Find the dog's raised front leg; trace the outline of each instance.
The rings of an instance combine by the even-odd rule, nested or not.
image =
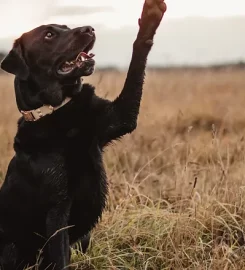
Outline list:
[[[143,9],[141,17],[139,20],[139,31],[136,39],[133,45],[133,53],[126,80],[122,91],[118,98],[107,105],[105,110],[99,118],[100,139],[102,146],[128,133],[131,133],[136,127],[142,93],[142,90],[144,81],[147,58],[153,44],[153,38],[166,10],[166,5],[164,0],[146,0]]]

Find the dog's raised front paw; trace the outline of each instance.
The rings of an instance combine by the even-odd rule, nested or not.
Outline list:
[[[155,32],[160,24],[161,20],[162,20],[163,16],[167,9],[167,6],[164,0],[145,0],[141,17],[139,20],[139,25],[141,30],[143,31],[144,35],[149,35],[149,38],[155,34]]]

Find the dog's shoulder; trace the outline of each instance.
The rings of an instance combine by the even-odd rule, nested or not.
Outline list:
[[[99,111],[106,106],[111,103],[110,101],[97,95],[96,95],[94,86],[90,84],[84,84],[81,92],[79,95],[80,102],[78,103],[84,103],[92,110]]]
[[[86,115],[89,115],[90,121],[95,122],[97,118],[98,118],[107,111],[108,107],[111,103],[111,101],[103,97],[97,95],[94,86],[90,84],[84,84],[82,90],[77,97],[72,112],[79,110],[81,112],[82,110],[82,113],[86,111],[88,114]]]

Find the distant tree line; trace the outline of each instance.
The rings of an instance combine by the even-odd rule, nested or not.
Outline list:
[[[212,65],[202,66],[194,66],[196,65],[190,66],[186,65],[180,66],[149,66],[148,69],[151,70],[160,71],[173,70],[178,69],[176,70],[183,69],[192,69],[190,70],[197,69],[203,69],[207,68],[215,70],[226,69],[245,69],[245,61],[241,60],[242,61],[237,61],[237,62]],[[106,66],[102,67],[99,67],[96,69],[102,72],[119,72],[122,70],[121,69],[115,66]],[[0,62],[2,61],[5,56],[6,55],[2,52],[0,52]],[[0,68],[0,72],[2,71]]]

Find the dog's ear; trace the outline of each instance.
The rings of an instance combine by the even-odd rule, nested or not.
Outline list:
[[[20,78],[20,79],[25,80],[28,78],[29,74],[29,68],[27,65],[23,56],[22,47],[21,49],[20,39],[16,40],[11,51],[9,53],[3,60],[1,64],[1,68],[5,71],[9,73],[13,74]]]

